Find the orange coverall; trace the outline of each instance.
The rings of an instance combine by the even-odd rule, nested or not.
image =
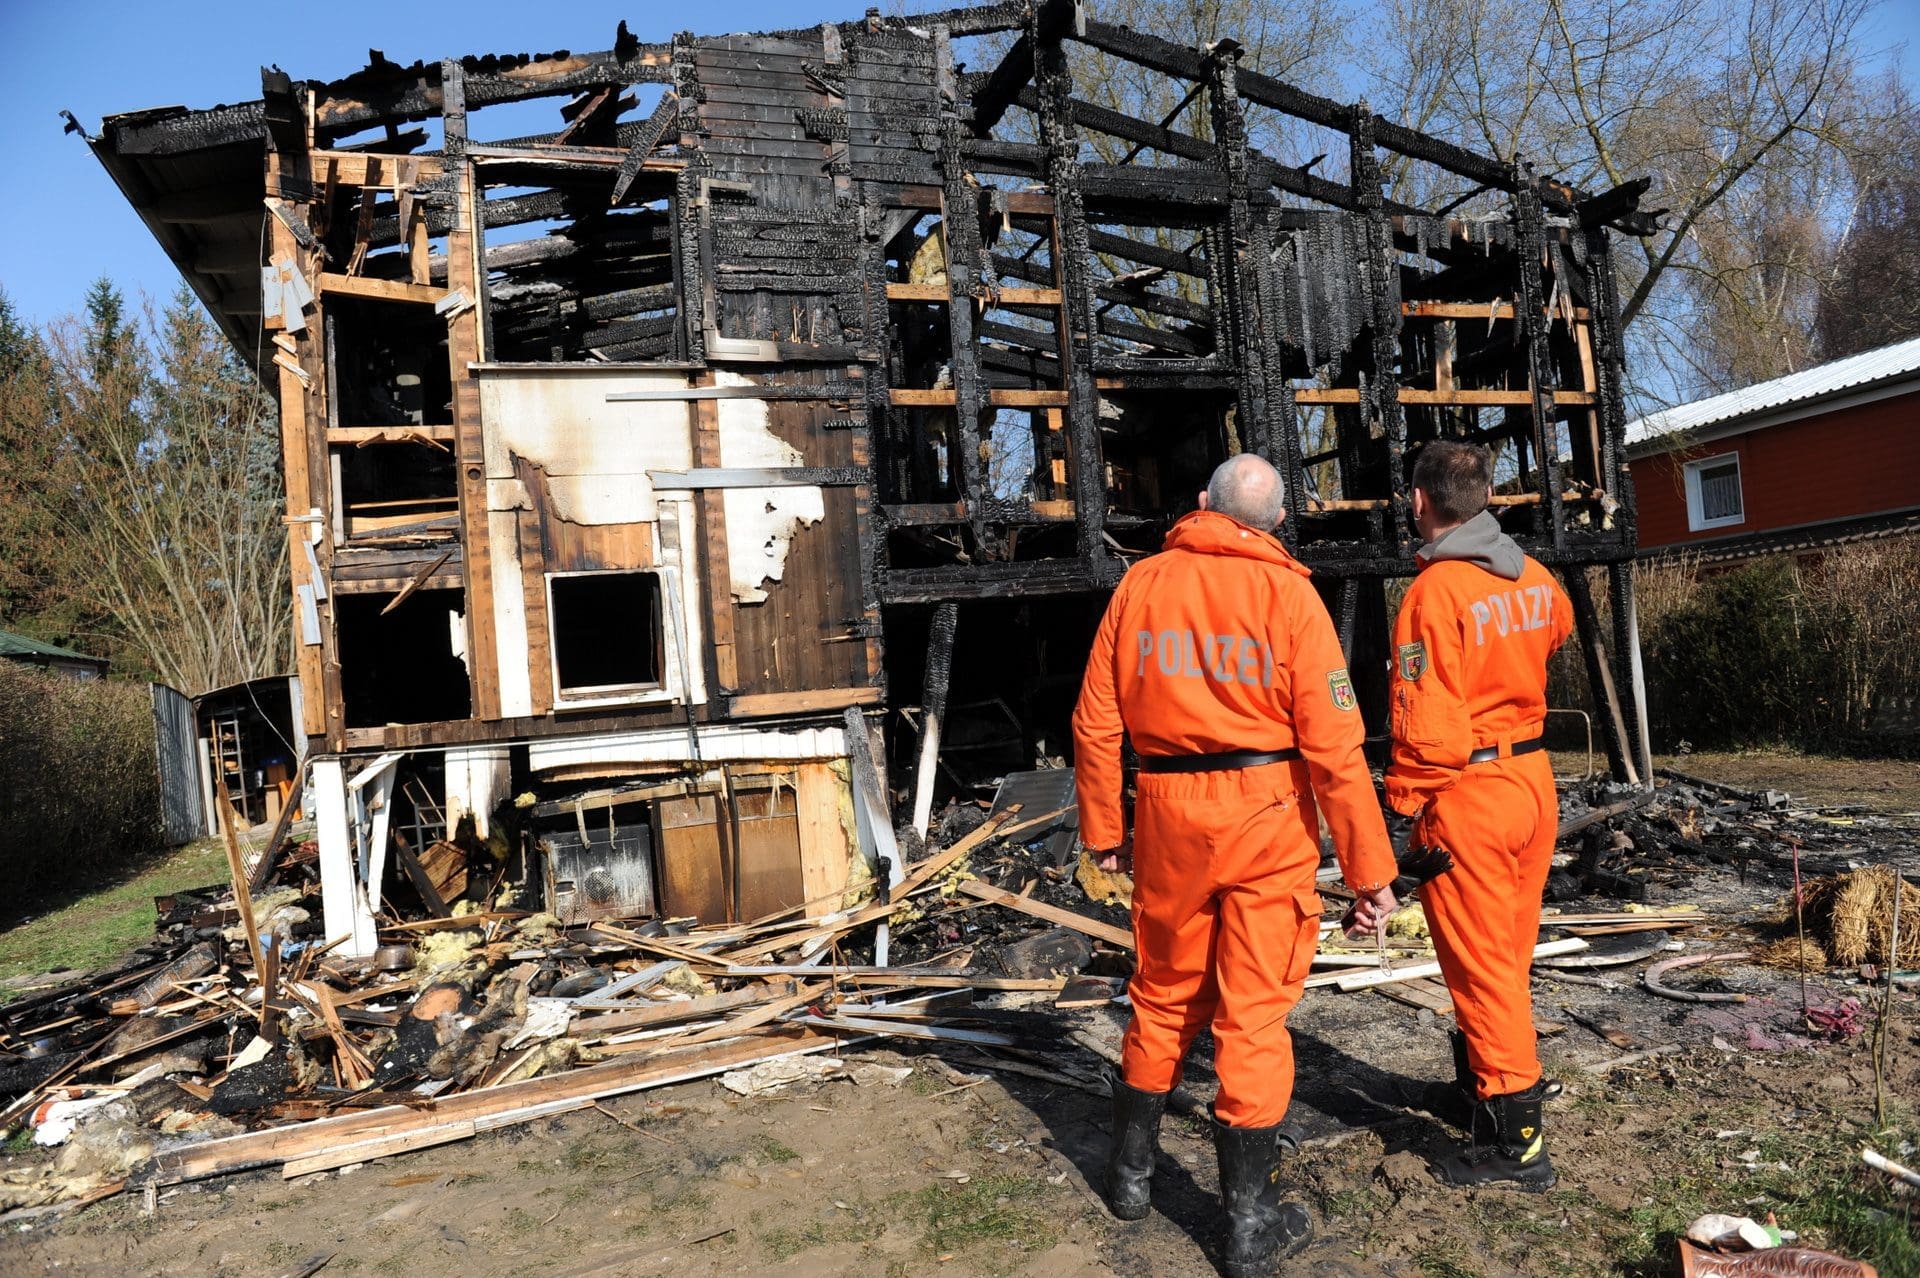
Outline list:
[[[1454,867],[1419,890],[1481,1099],[1525,1090],[1541,1077],[1531,1013],[1530,965],[1539,930],[1539,912],[1557,830],[1558,808],[1549,757],[1544,750],[1508,757],[1507,746],[1539,737],[1545,720],[1546,661],[1572,628],[1571,606],[1559,585],[1542,565],[1528,556],[1514,581],[1472,563],[1453,559],[1423,564],[1402,603],[1395,626],[1391,713],[1393,759],[1385,781],[1388,803],[1403,815],[1419,815],[1413,842],[1442,846],[1453,855]],[[1488,746],[1500,747],[1501,758],[1469,766],[1469,752]]]
[[[1116,591],[1097,633],[1074,717],[1076,785],[1083,842],[1099,851],[1124,841],[1122,735],[1143,757],[1299,748],[1304,759],[1236,770],[1139,774],[1136,784],[1133,918],[1138,965],[1128,988],[1134,1012],[1123,1042],[1122,1075],[1136,1089],[1165,1093],[1177,1083],[1184,1055],[1201,1027],[1212,1023],[1220,1085],[1214,1113],[1229,1126],[1268,1127],[1283,1120],[1292,1095],[1293,1059],[1285,1018],[1299,1000],[1318,939],[1319,797],[1349,884],[1371,890],[1394,879],[1395,864],[1362,752],[1364,731],[1335,631],[1302,566],[1274,538],[1217,513],[1198,511],[1175,524],[1161,553],[1134,565]]]

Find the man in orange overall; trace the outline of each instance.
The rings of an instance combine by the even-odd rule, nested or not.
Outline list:
[[[1301,566],[1271,533],[1284,516],[1281,477],[1263,458],[1240,454],[1217,468],[1197,510],[1173,525],[1161,553],[1134,565],[1115,592],[1095,639],[1073,721],[1081,837],[1113,869],[1131,860],[1137,967],[1129,986],[1133,1012],[1114,1089],[1114,1134],[1107,1172],[1107,1196],[1115,1215],[1131,1220],[1146,1216],[1160,1118],[1193,1038],[1211,1024],[1219,1086],[1213,1117],[1222,1193],[1230,1225],[1225,1268],[1233,1276],[1261,1273],[1312,1237],[1304,1207],[1281,1202],[1277,1179],[1278,1131],[1291,1099],[1294,1062],[1285,1018],[1299,999],[1318,940],[1321,905],[1315,886],[1322,812],[1333,835],[1346,881],[1360,895],[1354,929],[1382,927],[1394,904],[1395,863],[1362,750],[1364,727],[1332,623]],[[1133,840],[1128,845],[1123,807],[1122,736],[1140,756]]]
[[[1420,570],[1402,602],[1395,625],[1391,712],[1393,755],[1386,781],[1387,802],[1399,813],[1417,818],[1412,842],[1449,850],[1454,867],[1421,888],[1421,897],[1459,1025],[1454,1041],[1457,1082],[1468,1103],[1468,1140],[1436,1163],[1437,1177],[1455,1186],[1508,1182],[1538,1192],[1555,1184],[1541,1126],[1543,1084],[1531,1014],[1530,966],[1558,823],[1558,805],[1549,759],[1542,747],[1547,661],[1571,630],[1571,605],[1551,575],[1504,534],[1490,511],[1490,459],[1485,449],[1453,440],[1426,444],[1413,469],[1413,516],[1421,538]]]

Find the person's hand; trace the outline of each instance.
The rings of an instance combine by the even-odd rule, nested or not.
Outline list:
[[[1366,893],[1357,893],[1355,901],[1345,920],[1345,935],[1353,941],[1370,934],[1379,937],[1384,936],[1388,920],[1397,907],[1398,903],[1390,884]]]
[[[1115,872],[1130,875],[1132,871],[1133,851],[1131,836],[1129,836],[1115,848],[1095,853],[1098,868],[1109,873]]]

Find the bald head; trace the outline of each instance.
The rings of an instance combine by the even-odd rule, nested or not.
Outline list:
[[[1203,508],[1226,515],[1250,527],[1264,531],[1276,528],[1285,516],[1285,493],[1279,473],[1271,464],[1257,455],[1242,453],[1229,458],[1218,466],[1212,475],[1201,503]]]

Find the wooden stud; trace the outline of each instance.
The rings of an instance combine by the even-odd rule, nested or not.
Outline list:
[[[739,684],[729,550],[723,491],[703,490],[696,495],[698,522],[703,538],[702,577],[708,605],[707,630],[714,665],[710,673],[709,698],[726,695]],[[694,415],[696,464],[701,467],[719,467],[721,461],[717,401],[697,399],[691,407]],[[713,385],[710,373],[702,378],[701,385]]]
[[[456,436],[456,474],[459,494],[466,602],[467,665],[471,673],[473,719],[499,720],[501,709],[479,384],[473,366],[484,358],[480,307],[474,305],[449,318],[448,346]],[[459,62],[445,61],[441,65],[449,166],[455,177],[453,223],[447,236],[448,289],[464,291],[469,297],[482,297],[485,285],[479,249],[472,162],[466,158],[464,71]]]

